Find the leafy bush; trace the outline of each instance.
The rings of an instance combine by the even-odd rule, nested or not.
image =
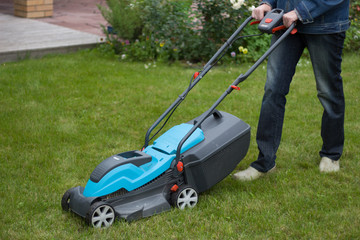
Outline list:
[[[108,8],[100,7],[103,15],[113,29],[112,33],[107,30],[108,48],[114,49],[116,53],[120,55],[124,58],[143,61],[149,60],[172,61],[186,58],[181,54],[185,53],[184,48],[193,35],[193,24],[189,16],[190,2],[183,0],[163,1],[165,0],[107,0]]]
[[[143,36],[153,44],[153,50],[155,50],[154,57],[161,61],[171,61],[187,58],[185,50],[187,46],[191,44],[192,38],[194,38],[193,21],[189,14],[190,4],[186,1],[179,1],[144,0],[144,16],[143,14],[144,27]]]
[[[115,33],[119,36],[125,39],[129,39],[134,40],[142,33],[143,24],[141,20],[139,8],[139,4],[132,0],[106,0],[108,8],[98,5],[99,10],[100,9],[103,16],[112,27]]]
[[[195,62],[206,61],[211,57],[251,13],[250,7],[259,4],[257,0],[217,0],[107,0],[108,8],[100,7],[102,13],[113,29],[113,33],[108,32],[108,46],[102,49],[112,49],[124,59],[145,61],[154,60],[166,62],[180,60]],[[224,56],[223,61],[252,61],[260,56],[269,45],[269,36],[264,37],[244,38],[233,44],[228,54]],[[244,31],[244,35],[258,33],[256,27],[247,27]]]
[[[345,44],[344,45],[345,51],[351,51],[351,52],[360,50],[360,0],[356,0],[351,2],[350,9],[350,15],[351,25],[349,29],[346,34],[347,36],[345,40]]]
[[[215,52],[232,34],[243,21],[251,15],[251,7],[257,4],[258,1],[247,1],[243,4],[244,1],[203,0],[202,0],[198,0],[197,3],[198,10],[200,15],[202,29],[201,30],[201,37],[200,46],[203,46],[201,58],[210,58]],[[228,54],[227,58],[231,57],[235,59],[241,58],[244,61],[253,61],[259,57],[269,45],[270,39],[265,35],[261,37],[244,38],[234,43],[231,49],[232,55]],[[249,27],[244,28],[242,35],[247,35],[259,33],[256,27]],[[243,50],[239,51],[240,46]]]

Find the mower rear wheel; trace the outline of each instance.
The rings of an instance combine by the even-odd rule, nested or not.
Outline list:
[[[195,207],[198,201],[198,195],[197,191],[193,188],[187,185],[182,185],[172,196],[172,201],[173,205],[177,207],[182,210],[183,210],[186,208],[191,208]]]
[[[96,228],[99,228],[108,227],[112,225],[114,221],[116,216],[115,211],[113,207],[107,204],[105,204],[101,202],[95,202],[97,203],[92,204],[90,209],[87,215],[87,220],[90,225]]]
[[[70,194],[71,190],[70,192],[71,189],[70,189],[66,191],[63,196],[61,202],[62,209],[65,211],[69,211],[70,207],[69,209],[70,199]]]

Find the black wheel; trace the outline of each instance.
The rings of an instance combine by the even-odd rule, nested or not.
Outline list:
[[[90,225],[94,227],[99,228],[108,227],[112,225],[115,219],[116,215],[114,210],[112,206],[105,204],[101,202],[97,202],[93,204],[92,204],[88,214],[87,216],[87,220]]]
[[[71,189],[70,189],[66,191],[63,196],[61,202],[62,209],[65,211],[69,211],[70,197]]]
[[[198,195],[197,191],[193,188],[189,186],[185,185],[182,185],[176,192],[172,194],[172,204],[182,210],[183,210],[186,208],[191,208],[195,207],[198,201]]]

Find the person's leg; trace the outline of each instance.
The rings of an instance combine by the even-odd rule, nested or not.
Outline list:
[[[283,122],[285,110],[286,96],[289,91],[290,84],[296,69],[296,66],[305,47],[301,34],[295,34],[287,37],[274,51],[269,58],[267,68],[267,80],[265,86],[265,91],[262,103],[256,138],[259,151],[258,159],[250,165],[252,167],[261,172],[266,172],[275,167],[276,153],[280,143],[282,132]],[[274,35],[273,40],[276,38]]]
[[[258,144],[259,154],[257,160],[252,163],[250,167],[245,170],[235,173],[233,177],[238,180],[247,181],[256,179],[268,172],[271,172],[275,166],[276,153],[279,146],[281,137],[285,110],[286,96],[288,94],[291,81],[295,72],[296,66],[304,49],[305,45],[300,34],[288,36],[274,51],[269,57],[267,67],[267,78],[265,86],[265,92],[263,97],[257,131],[257,135],[256,139]],[[278,38],[274,35],[272,39],[272,43]]]
[[[284,113],[285,112],[286,96],[289,91],[289,87],[296,68],[297,63],[305,47],[303,40],[300,34],[288,36],[274,51],[269,57],[267,68],[267,78],[265,86],[265,91],[262,103],[256,138],[259,151],[258,159],[252,163],[250,167],[245,170],[235,173],[233,177],[238,180],[245,181],[257,179],[266,173],[274,169],[275,166],[276,152],[279,146],[282,132]],[[274,34],[272,39],[272,43],[278,39]]]
[[[324,35],[307,35],[306,38],[307,43],[312,62],[317,85],[318,97],[324,109],[322,118],[321,133],[323,144],[320,154],[322,158],[320,165],[320,171],[329,172],[339,170],[339,163],[337,160],[342,156],[344,141],[344,123],[345,103],[343,89],[343,84],[341,75],[341,64],[342,60],[341,56],[345,37],[345,32],[341,33]]]
[[[321,157],[327,157],[333,160],[338,160],[342,154],[344,142],[344,123],[345,103],[343,89],[343,83],[341,75],[341,64],[342,60],[341,56],[345,37],[345,33],[336,33],[338,34],[318,35],[307,35],[306,37],[309,51],[312,61],[317,87],[318,97],[324,109],[322,118],[321,133],[323,144],[320,154]]]

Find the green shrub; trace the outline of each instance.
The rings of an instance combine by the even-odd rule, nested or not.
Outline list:
[[[207,61],[224,43],[247,17],[251,15],[251,7],[258,4],[257,0],[240,1],[236,0],[121,0],[107,0],[108,8],[100,7],[104,16],[113,28],[115,34],[108,33],[108,45],[105,49],[112,49],[123,59],[142,61],[157,61],[168,62],[182,60],[194,62]],[[265,35],[261,37],[247,38],[241,39],[235,43],[221,61],[254,61],[269,47],[269,36]],[[258,33],[256,27],[247,27],[244,31],[244,35]],[[240,46],[245,51],[238,51]]]
[[[186,54],[185,49],[190,45],[195,33],[193,29],[194,25],[193,20],[189,15],[190,7],[189,1],[177,0],[168,1],[156,0],[144,0],[143,18],[144,26],[143,36],[153,44],[152,48],[154,52],[153,56],[157,59],[164,62],[188,58]]]
[[[360,0],[356,0],[351,2],[350,9],[350,15],[351,25],[349,29],[346,34],[347,35],[344,46],[345,51],[352,51],[350,52],[359,51],[360,49]]]
[[[108,47],[105,49],[112,49],[123,58],[140,61],[152,60],[167,61],[173,61],[185,58],[182,50],[188,45],[187,41],[193,36],[192,23],[189,13],[191,2],[187,0],[175,0],[171,1],[157,0],[107,0],[108,8],[100,7],[103,15],[113,29],[113,33],[107,32]]]
[[[210,58],[216,51],[232,34],[243,21],[251,15],[251,11],[250,7],[257,5],[257,1],[247,1],[242,5],[240,4],[236,7],[231,1],[215,0],[198,0],[197,5],[199,13],[199,17],[202,21],[201,37],[200,46],[203,46],[201,58]],[[243,38],[234,43],[230,50],[233,53],[231,58],[244,61],[252,61],[257,59],[269,45],[269,38],[265,35],[261,37]],[[247,35],[259,33],[256,27],[247,26],[241,35]],[[243,49],[247,49],[247,51],[238,51],[239,47],[243,47]],[[225,58],[229,59],[230,53],[225,56]]]
[[[113,30],[120,38],[133,40],[137,39],[140,34],[141,36],[143,24],[141,18],[141,11],[139,11],[140,5],[135,2],[137,1],[131,0],[106,0],[108,8],[98,5],[99,10],[100,9],[103,16],[107,21],[109,23],[110,23],[114,30]]]

